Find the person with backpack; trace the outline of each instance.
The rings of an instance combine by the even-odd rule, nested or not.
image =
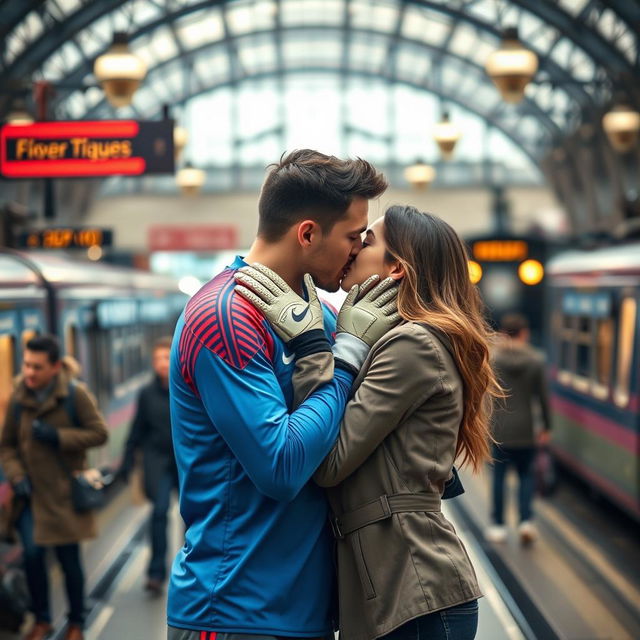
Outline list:
[[[24,548],[25,569],[36,622],[24,640],[42,640],[53,633],[49,600],[48,576],[45,556],[47,547],[52,547],[63,570],[69,607],[68,624],[64,640],[82,640],[84,619],[84,576],[78,542],[96,535],[95,520],[92,511],[78,512],[73,507],[71,495],[71,476],[86,469],[86,449],[104,444],[108,437],[106,425],[93,396],[84,384],[75,380],[70,369],[61,358],[59,341],[54,336],[44,335],[30,339],[25,346],[21,375],[11,396],[0,440],[0,464],[14,491],[13,522]]]

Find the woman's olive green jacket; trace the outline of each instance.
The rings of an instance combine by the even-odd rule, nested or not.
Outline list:
[[[334,523],[337,546],[341,640],[372,640],[388,633],[411,619],[478,598],[480,594],[474,570],[464,547],[451,524],[440,511],[440,499],[445,481],[450,477],[463,410],[463,384],[451,354],[447,338],[421,324],[405,323],[392,330],[374,346],[354,384],[353,396],[347,405],[338,441],[314,476],[317,483],[329,489],[329,501],[337,519]]]

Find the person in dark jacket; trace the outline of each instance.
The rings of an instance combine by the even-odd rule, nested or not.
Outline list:
[[[68,361],[62,361],[57,337],[45,335],[32,338],[25,346],[21,374],[11,397],[0,439],[0,464],[14,491],[13,522],[24,548],[25,570],[36,623],[24,640],[42,640],[53,633],[50,607],[46,547],[53,547],[65,575],[65,584],[69,606],[68,625],[64,640],[82,640],[85,614],[84,597],[84,580],[79,541],[96,536],[95,518],[91,511],[79,513],[72,506],[70,474],[86,472],[86,450],[107,442],[108,434],[105,422],[97,407],[95,399],[83,383],[74,380],[74,372]]]
[[[138,400],[137,410],[126,445],[120,475],[126,482],[135,463],[135,455],[138,450],[142,450],[142,457],[145,495],[153,504],[150,520],[151,554],[145,589],[155,595],[160,593],[167,574],[166,558],[167,552],[167,516],[172,492],[178,489],[178,480],[171,433],[168,380],[171,337],[164,337],[155,342],[153,349],[152,364],[155,378],[141,390]]]
[[[509,466],[515,466],[519,477],[519,510],[520,522],[518,531],[522,544],[528,544],[535,540],[536,532],[532,522],[532,501],[534,490],[533,462],[537,443],[545,445],[549,438],[550,423],[545,375],[544,355],[529,344],[529,330],[526,318],[519,314],[508,314],[501,319],[501,337],[492,354],[493,367],[508,397],[496,404],[493,420],[493,435],[497,443],[493,450],[493,495],[492,526],[486,531],[486,538],[493,542],[506,541],[507,535],[504,519],[504,479]],[[535,427],[534,412],[537,404],[544,429],[537,435]]]

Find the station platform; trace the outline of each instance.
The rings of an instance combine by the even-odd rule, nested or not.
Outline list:
[[[564,487],[550,500],[536,502],[539,539],[531,546],[521,547],[514,530],[505,544],[487,544],[482,534],[488,523],[488,473],[477,476],[462,473],[466,494],[444,504],[444,509],[464,542],[476,570],[484,597],[480,601],[478,640],[633,640],[640,637],[640,593],[636,568],[640,565],[640,551],[633,529],[624,531],[621,523],[597,505],[585,506],[574,487]],[[86,640],[164,640],[166,636],[166,594],[154,598],[144,591],[145,573],[149,554],[145,526],[150,507],[132,498],[131,489],[122,489],[99,515],[101,536],[83,546],[90,608],[86,631]],[[61,575],[56,567],[52,567],[52,594],[56,631],[52,639],[61,640],[64,634],[65,606]],[[171,556],[181,543],[182,527],[175,504],[171,516]],[[0,632],[0,640],[16,640],[21,636]],[[604,540],[615,540],[615,544],[603,544]]]

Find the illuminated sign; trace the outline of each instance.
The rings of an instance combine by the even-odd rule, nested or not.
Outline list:
[[[501,261],[506,262],[518,262],[527,258],[529,249],[527,242],[520,240],[485,240],[474,242],[472,246],[472,255],[475,260],[483,262]]]
[[[149,251],[196,251],[205,252],[217,250],[229,250],[237,247],[237,228],[232,225],[214,224],[210,225],[151,225],[148,230]]]
[[[32,249],[36,248],[49,249],[86,249],[93,246],[104,247],[112,246],[113,240],[113,233],[111,229],[93,228],[56,227],[23,233],[20,238],[20,247]]]
[[[29,125],[5,125],[0,130],[0,174],[7,178],[82,177],[118,175],[136,175],[174,172],[173,121],[142,121],[121,120],[117,121],[69,121],[39,122]]]

